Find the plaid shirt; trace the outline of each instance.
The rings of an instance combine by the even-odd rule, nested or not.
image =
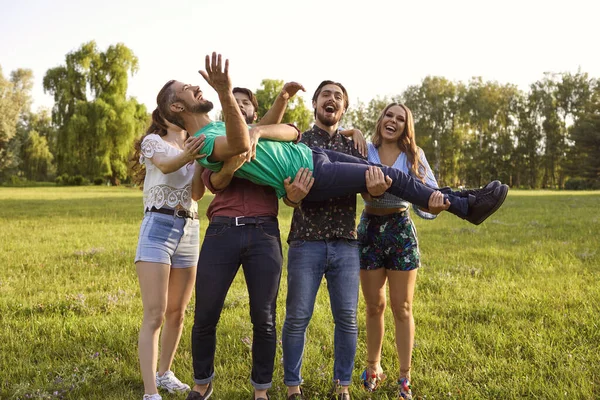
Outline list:
[[[306,240],[311,241],[331,239],[356,239],[356,194],[334,198],[321,202],[302,202],[301,206],[294,210],[288,242],[295,240]],[[313,127],[302,134],[301,142],[310,147],[319,147],[325,149],[337,151],[365,159],[354,147],[354,142],[337,132],[332,136],[327,132],[314,125]]]

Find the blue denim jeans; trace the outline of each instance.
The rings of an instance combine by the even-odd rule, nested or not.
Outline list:
[[[207,384],[213,379],[216,344],[216,329],[228,290],[237,273],[238,269],[242,265],[249,296],[250,317],[253,325],[251,382],[255,389],[261,390],[271,388],[277,341],[276,332],[276,303],[282,268],[282,253],[278,223],[276,221],[257,225],[232,226],[211,222],[206,231],[198,263],[195,292],[196,296],[194,324],[192,330],[192,354],[194,374],[194,383],[199,384]]]
[[[393,182],[388,192],[422,208],[427,208],[429,198],[435,189],[429,187],[414,177],[394,168],[366,161],[356,157],[335,151],[311,147],[313,154],[313,175],[315,179],[314,184],[304,201],[322,201],[332,198],[352,194],[367,192],[365,173],[370,165],[374,165],[380,168],[384,174],[390,177]],[[450,191],[444,193],[444,197],[449,200],[451,204],[448,211],[462,218],[466,218],[468,211],[468,198],[459,197]]]
[[[305,341],[306,330],[313,313],[315,301],[323,276],[326,278],[332,313],[335,325],[334,338],[334,362],[333,381],[339,380],[341,385],[346,386],[350,385],[354,363],[358,331],[356,315],[358,298],[359,276],[359,261],[358,244],[356,240],[336,239],[335,240],[305,241],[293,241],[289,244],[288,259],[286,315],[282,333],[284,376],[285,386],[296,386],[302,383],[301,370]]]

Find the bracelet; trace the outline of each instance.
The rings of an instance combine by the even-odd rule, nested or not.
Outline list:
[[[289,198],[286,193],[286,195],[284,197],[285,200],[291,204],[295,206],[299,205],[301,204],[301,200],[297,202],[295,202],[289,199]]]

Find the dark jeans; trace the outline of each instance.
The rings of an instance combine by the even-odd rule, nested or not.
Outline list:
[[[253,365],[251,379],[252,385],[258,390],[271,388],[276,348],[276,303],[282,268],[282,254],[278,222],[274,221],[256,225],[233,226],[211,223],[207,228],[198,263],[195,293],[196,297],[194,325],[192,331],[192,352],[195,384],[207,384],[214,378],[214,361],[216,346],[216,329],[228,290],[241,264],[242,265],[249,295],[250,315],[253,326],[252,361]]]
[[[313,187],[304,200],[309,201],[322,201],[332,198],[352,194],[367,192],[365,173],[370,165],[374,165],[382,169],[383,173],[391,178],[393,183],[387,191],[411,203],[423,208],[427,208],[429,199],[434,190],[415,178],[396,169],[382,165],[369,162],[365,160],[339,152],[312,147],[314,164],[313,175],[315,179]],[[443,194],[450,201],[451,205],[448,211],[462,218],[467,217],[468,207],[468,199],[456,196],[452,192]]]

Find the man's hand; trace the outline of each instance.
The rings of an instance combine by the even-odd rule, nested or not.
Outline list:
[[[362,156],[366,157],[368,153],[367,148],[367,143],[365,137],[359,129],[349,129],[340,131],[340,134],[344,136],[349,137],[354,141],[354,147]]]
[[[208,54],[205,59],[205,65],[206,71],[198,71],[211,87],[213,87],[218,94],[227,93],[232,90],[232,85],[231,80],[228,74],[229,64],[229,60],[225,59],[224,70],[222,63],[222,55],[213,52],[211,58]]]
[[[298,206],[302,200],[306,197],[314,183],[314,177],[312,177],[312,172],[307,168],[300,168],[295,177],[293,183],[290,183],[291,179],[290,176],[284,180],[284,186],[286,193],[286,197],[290,204],[286,203],[291,206]]]
[[[283,87],[283,88],[280,93],[282,97],[286,100],[288,100],[294,96],[299,90],[306,91],[304,87],[300,84],[296,82],[287,82]]]
[[[256,157],[256,147],[261,135],[261,126],[256,125],[258,126],[253,126],[249,131],[250,146],[250,150],[246,153],[245,152],[246,156],[245,161],[248,162],[255,159]]]
[[[428,213],[436,215],[443,211],[448,209],[451,204],[447,198],[444,202],[444,195],[439,191],[434,191],[430,197],[428,203],[428,209],[426,210]]]
[[[369,193],[372,197],[379,197],[383,195],[392,184],[392,180],[389,176],[385,176],[380,168],[371,165],[366,172],[366,179],[367,189]]]
[[[200,149],[204,146],[205,136],[204,134],[197,137],[189,136],[184,143],[184,147],[183,151],[184,155],[188,162],[192,162],[198,159],[206,157],[206,154],[199,154]]]

